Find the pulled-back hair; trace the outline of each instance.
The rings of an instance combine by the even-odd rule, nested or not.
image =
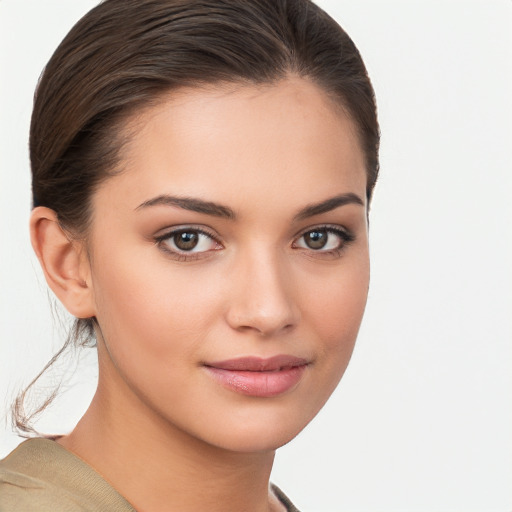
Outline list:
[[[34,206],[45,206],[54,210],[61,225],[73,237],[85,237],[89,226],[91,197],[98,186],[115,173],[122,147],[129,138],[122,129],[134,113],[157,102],[160,97],[175,89],[221,83],[263,84],[276,82],[290,75],[307,78],[328,94],[351,118],[355,124],[366,160],[367,183],[366,192],[370,200],[378,173],[379,132],[374,93],[360,54],[351,39],[337,23],[310,0],[104,0],[75,25],[59,46],[45,68],[36,91],[30,134],[30,152]],[[60,353],[73,341],[93,339],[93,319],[78,319],[74,329]],[[23,409],[24,391],[16,400],[13,422],[20,431],[32,431]],[[54,358],[40,375],[54,362]]]

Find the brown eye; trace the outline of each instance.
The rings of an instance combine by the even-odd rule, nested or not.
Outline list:
[[[354,235],[340,227],[333,227],[328,226],[324,227],[318,227],[305,232],[293,243],[293,247],[303,249],[307,249],[321,253],[327,253],[330,251],[334,251],[339,250],[355,239]]]
[[[157,243],[171,253],[182,254],[190,253],[191,254],[208,252],[221,249],[222,245],[217,242],[210,234],[200,229],[188,228],[182,228],[170,232],[156,238]]]
[[[324,248],[327,243],[329,234],[326,230],[313,230],[303,235],[304,243],[308,248],[316,250]]]
[[[176,233],[173,237],[173,241],[176,247],[181,250],[186,251],[190,251],[196,247],[199,241],[199,233],[195,232],[184,231]]]

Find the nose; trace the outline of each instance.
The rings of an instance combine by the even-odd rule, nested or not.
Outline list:
[[[244,258],[231,277],[233,290],[227,313],[227,323],[234,329],[240,332],[252,332],[262,336],[271,336],[291,330],[298,324],[300,317],[300,312],[296,301],[297,297],[293,290],[293,280],[284,262],[280,260],[279,255],[261,255],[257,257],[253,253],[252,257]]]

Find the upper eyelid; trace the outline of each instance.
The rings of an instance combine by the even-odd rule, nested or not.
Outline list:
[[[208,226],[191,224],[185,224],[181,225],[169,226],[160,230],[154,237],[157,240],[165,239],[176,233],[189,230],[192,231],[196,231],[210,237],[218,243],[222,243],[221,241],[222,237],[214,230]],[[343,225],[323,223],[325,224],[313,224],[304,228],[303,228],[293,235],[292,240],[294,241],[305,235],[307,233],[316,229],[330,230],[333,232],[340,232],[352,238],[355,237],[354,233]]]
[[[203,226],[196,225],[190,224],[192,225],[183,225],[169,226],[158,231],[154,236],[155,239],[161,239],[166,238],[174,234],[181,232],[191,231],[195,231],[210,237],[218,242],[220,237],[215,231],[210,228]]]
[[[334,232],[340,232],[344,233],[348,236],[354,236],[352,231],[345,227],[341,225],[337,224],[315,224],[304,228],[297,232],[294,236],[294,240],[303,236],[307,233],[315,230],[319,230],[323,229],[328,231],[330,230]]]
[[[154,235],[153,239],[156,246],[166,253],[173,259],[179,261],[195,261],[201,259],[206,256],[211,252],[210,250],[200,251],[191,251],[181,250],[179,247],[171,248],[167,242],[173,238],[176,234],[182,232],[193,231],[206,236],[214,243],[218,245],[223,246],[218,237],[211,233],[203,227],[194,226],[178,225],[179,226],[170,227],[160,230],[161,234]]]

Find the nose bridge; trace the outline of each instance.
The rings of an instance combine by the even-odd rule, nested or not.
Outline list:
[[[298,321],[299,313],[295,298],[286,256],[274,248],[260,246],[240,255],[235,271],[232,277],[235,289],[229,306],[228,321],[232,327],[238,330],[252,330],[264,335],[269,335],[294,326]]]

